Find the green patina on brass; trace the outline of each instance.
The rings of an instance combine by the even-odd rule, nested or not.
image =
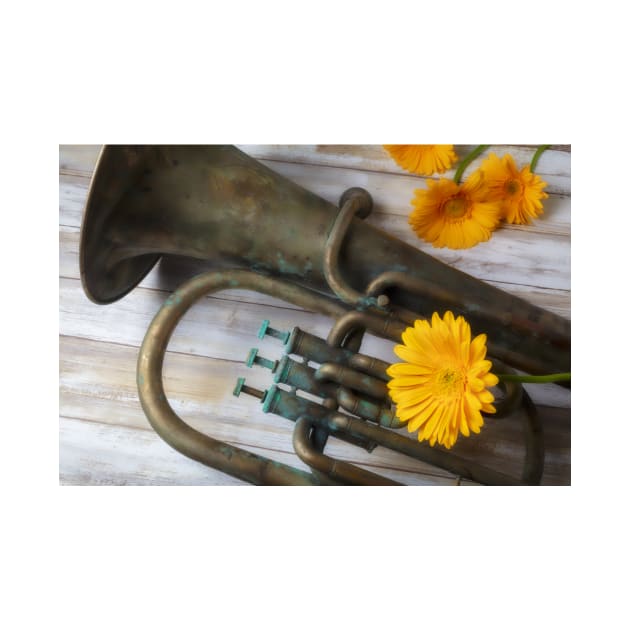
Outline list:
[[[280,331],[270,327],[270,323],[269,320],[263,320],[257,335],[259,339],[263,339],[266,336],[270,336],[282,340],[285,344],[289,338],[290,333]]]
[[[137,383],[141,404],[153,428],[172,446],[189,457],[254,484],[392,483],[376,475],[328,457],[322,451],[329,433],[370,449],[378,443],[485,483],[537,483],[542,473],[542,436],[533,405],[518,385],[506,390],[505,414],[519,405],[527,411],[528,423],[525,438],[528,454],[521,481],[477,465],[460,461],[382,427],[397,427],[386,395],[387,363],[358,352],[365,331],[398,342],[404,329],[418,318],[449,309],[469,320],[474,334],[487,333],[491,358],[530,374],[570,371],[570,322],[456,270],[367,223],[373,201],[363,189],[349,189],[342,196],[339,208],[298,186],[231,146],[108,146],[101,152],[91,184],[81,232],[80,263],[83,288],[90,299],[103,305],[121,298],[138,284],[162,255],[186,256],[207,261],[217,269],[189,280],[166,300],[147,331],[138,360]],[[247,363],[281,372],[290,387],[322,397],[320,404],[274,386],[265,392],[251,387],[240,378],[233,394],[247,393],[265,401],[265,408],[295,422],[294,445],[298,454],[313,470],[312,475],[213,439],[187,425],[173,411],[165,397],[162,380],[163,358],[173,329],[191,306],[205,294],[236,288],[265,293],[336,320],[326,341],[299,329],[280,331],[263,322],[258,337],[272,336],[285,344],[286,354],[297,354],[321,365],[317,371],[306,365],[273,362],[252,353]],[[340,406],[351,413],[360,410],[363,420],[336,411]]]
[[[253,367],[254,364],[263,366],[269,369],[273,372],[275,372],[278,366],[278,361],[273,360],[269,360],[259,356],[257,348],[252,348],[249,353],[247,357],[246,362],[247,367]]]
[[[287,356],[281,359],[278,370],[274,376],[274,382],[288,385],[322,398],[332,398],[336,397],[338,387],[333,383],[324,382],[317,380],[315,374],[316,370],[304,363],[296,361]]]

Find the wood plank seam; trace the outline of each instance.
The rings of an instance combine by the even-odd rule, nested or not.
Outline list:
[[[354,164],[346,164],[332,163],[323,159],[312,158],[308,160],[297,156],[291,163],[306,166],[322,166],[330,168],[359,171],[361,173],[384,173],[388,175],[407,177],[415,177],[426,180],[433,179],[438,179],[440,175],[427,176],[411,173],[402,168],[391,158],[391,163],[385,161],[380,169]],[[263,162],[286,162],[286,159],[266,155],[264,157],[256,158]],[[527,145],[506,145],[512,147],[519,147],[527,149],[533,148]],[[557,175],[554,173],[542,173],[541,176],[546,175]],[[387,171],[382,168],[384,165],[388,166]],[[486,156],[484,155],[476,161],[480,161]],[[568,177],[563,172],[560,177]],[[489,149],[486,153],[491,153],[493,149]],[[554,149],[548,149],[549,152]],[[565,151],[560,152],[565,153]]]
[[[138,345],[111,340],[105,341],[96,338],[80,335],[60,334],[59,339],[70,340],[74,339],[79,341],[83,341],[87,340],[112,346],[136,350],[140,350],[140,345]],[[245,368],[245,361],[221,357],[217,357],[206,355],[194,354],[177,350],[167,350],[167,355],[173,355],[185,357],[193,356],[236,364],[242,364]]]

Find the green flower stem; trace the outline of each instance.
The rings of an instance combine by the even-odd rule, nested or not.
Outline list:
[[[552,145],[540,145],[536,151],[531,161],[530,166],[530,172],[533,173],[541,156],[544,151],[548,149]]]
[[[537,383],[545,383],[561,381],[566,381],[571,379],[571,373],[554,373],[556,374],[540,375],[536,376],[530,375],[502,374],[498,374],[496,375],[501,381],[506,382]]]
[[[488,148],[491,145],[480,145],[469,153],[463,160],[460,164],[455,174],[453,181],[457,184],[459,184],[464,171],[471,162]]]

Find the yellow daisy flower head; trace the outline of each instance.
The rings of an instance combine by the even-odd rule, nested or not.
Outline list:
[[[390,397],[396,405],[398,418],[407,424],[409,433],[418,431],[418,441],[428,440],[433,447],[436,442],[450,449],[454,445],[460,433],[469,437],[470,432],[479,433],[484,421],[481,412],[493,413],[497,410],[492,404],[494,396],[487,388],[498,384],[498,378],[490,372],[492,365],[486,358],[486,334],[481,334],[471,340],[471,327],[461,315],[455,319],[451,311],[447,311],[442,320],[437,312],[433,314],[431,321],[417,320],[413,326],[406,329],[402,336],[403,344],[395,346],[394,351],[405,362],[391,365],[386,372],[392,378],[388,383]]]
[[[500,222],[500,202],[487,200],[487,189],[481,172],[477,171],[461,185],[444,178],[437,181],[429,180],[426,189],[417,189],[412,204],[414,208],[409,217],[409,224],[417,235],[437,248],[448,247],[454,249],[469,248],[490,238],[492,232]]]
[[[519,171],[512,156],[508,154],[500,158],[492,152],[482,164],[480,168],[484,175],[488,187],[489,199],[500,201],[502,214],[508,223],[519,224],[529,224],[532,218],[539,216],[543,211],[542,199],[548,198],[548,194],[542,190],[548,185],[537,175],[531,172],[529,164]]]
[[[454,152],[453,145],[383,145],[395,162],[404,169],[413,173],[421,175],[429,176],[435,173],[442,173],[450,169],[453,163],[457,161],[457,156]]]

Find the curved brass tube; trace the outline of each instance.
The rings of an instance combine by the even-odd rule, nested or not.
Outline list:
[[[526,457],[522,477],[525,482],[529,484],[539,484],[543,474],[545,454],[544,445],[543,427],[538,414],[537,409],[527,392],[523,388],[522,393],[522,405],[527,415],[526,419],[525,432]]]
[[[338,298],[350,305],[363,307],[374,306],[378,304],[378,300],[357,291],[348,284],[341,275],[338,260],[341,247],[349,227],[354,217],[366,218],[372,210],[372,200],[367,191],[359,188],[346,190],[340,202],[341,207],[328,236],[325,246],[323,260],[323,271],[328,284]]]
[[[357,328],[369,329],[374,334],[381,337],[397,341],[398,342],[407,326],[408,325],[389,314],[378,315],[372,312],[364,312],[351,310],[347,312],[336,321],[329,334],[327,340],[328,344],[332,346],[341,346],[343,340]]]
[[[422,293],[438,303],[445,303],[457,308],[458,304],[457,297],[445,289],[417,278],[412,278],[407,274],[395,271],[388,271],[380,274],[367,286],[366,291],[367,295],[375,297],[384,294],[387,289],[394,287],[404,289],[409,291]],[[491,313],[492,317],[496,317],[495,313]]]
[[[388,397],[388,391],[386,383],[376,378],[334,363],[326,363],[319,366],[316,371],[314,376],[317,381],[332,381],[338,384],[363,393],[371,397],[378,399],[382,399]]]
[[[359,398],[346,389],[341,387],[337,393],[339,405],[345,410],[351,413],[372,421],[383,427],[396,429],[405,427],[406,423],[397,418],[394,412],[385,405],[380,405],[374,402]]]
[[[386,371],[389,366],[388,362],[363,354],[356,354],[352,356],[348,362],[349,367],[362,371],[367,374],[377,377],[386,382],[389,380],[389,376],[387,375]]]
[[[370,296],[377,296],[383,294],[387,289],[396,288],[428,296],[436,302],[446,304],[454,308],[458,308],[458,297],[449,291],[421,279],[396,271],[390,271],[382,273],[369,284],[365,293]],[[477,314],[481,315],[489,321],[493,321],[502,326],[510,326],[517,321],[525,330],[530,323],[520,318],[518,310],[501,312],[488,309],[477,309]],[[550,317],[546,326],[545,331],[550,340],[561,343],[566,341],[566,322]]]
[[[137,369],[137,383],[141,405],[151,425],[160,436],[174,448],[188,457],[250,483],[277,485],[318,485],[322,482],[316,476],[216,440],[190,427],[174,412],[167,400],[163,385],[162,370],[164,357],[169,340],[178,322],[193,304],[206,294],[237,287],[265,293],[335,317],[342,315],[346,311],[343,306],[303,288],[250,271],[234,270],[222,272],[210,272],[197,276],[184,284],[168,298],[149,326],[140,350]]]
[[[296,453],[306,464],[335,481],[352,485],[371,485],[375,486],[388,485],[404,485],[361,468],[352,464],[334,459],[317,450],[311,445],[308,433],[311,428],[317,428],[316,424],[301,416],[296,422],[293,437],[293,446]]]

